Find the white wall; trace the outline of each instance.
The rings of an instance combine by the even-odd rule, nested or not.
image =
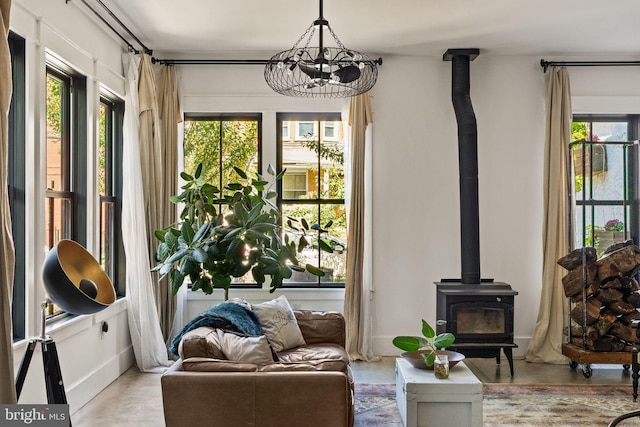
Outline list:
[[[116,96],[124,96],[124,81],[121,63],[122,46],[115,36],[100,29],[75,2],[24,0],[14,0],[11,11],[10,29],[26,39],[26,163],[23,167],[26,172],[27,189],[26,194],[26,243],[27,261],[25,271],[27,301],[26,337],[40,336],[40,304],[45,298],[41,275],[45,243],[45,186],[44,179],[45,157],[45,133],[44,112],[46,55],[53,55],[87,77],[87,93],[88,119],[87,130],[89,149],[89,187],[97,188],[96,180],[97,160],[96,153],[99,97],[100,89],[105,88]],[[126,301],[120,300],[108,308],[93,315],[78,316],[48,325],[47,333],[55,340],[71,413],[75,412],[134,363],[127,318]],[[19,403],[46,403],[46,397],[40,344],[37,345]],[[95,256],[98,252],[98,227],[89,227],[86,248]],[[94,200],[88,211],[88,224],[96,224],[99,213],[97,193],[89,193],[89,200]],[[14,343],[14,366],[16,375],[26,349],[27,341]],[[107,321],[109,328],[107,333],[102,332],[102,323]]]

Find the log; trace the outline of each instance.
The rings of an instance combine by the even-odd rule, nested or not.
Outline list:
[[[594,341],[591,347],[592,351],[607,352],[612,351],[612,347],[613,343],[615,340],[614,338],[609,336],[605,336],[596,341]]]
[[[625,297],[624,300],[626,302],[637,308],[640,307],[640,293],[634,292],[633,293]]]
[[[635,246],[633,242],[634,241],[630,239],[623,242],[613,244],[606,248],[603,254],[603,255],[611,253],[624,247],[631,246]]]
[[[571,311],[571,317],[578,325],[585,326],[589,325],[595,322],[599,319],[600,315],[600,310],[602,306],[601,302],[595,298],[589,298],[586,303],[586,319],[585,316],[584,309],[584,305],[582,301],[578,302],[575,306]]]
[[[568,254],[560,258],[557,263],[564,268],[570,271],[573,270],[582,265],[584,258],[588,262],[594,262],[597,258],[597,253],[595,248],[591,247],[585,247],[583,248],[575,249]]]
[[[586,267],[586,281],[583,275],[583,270],[582,266],[571,271],[562,278],[562,282],[565,294],[566,297],[570,298],[582,293],[584,288],[588,296],[591,295],[599,289],[599,282],[597,281],[598,269],[595,262],[589,262]]]
[[[616,352],[624,351],[627,345],[625,342],[617,340],[615,340],[612,342],[611,351]]]
[[[613,324],[610,320],[600,318],[599,320],[595,322],[591,325],[586,327],[586,334],[589,339],[595,341],[606,335],[608,331],[612,328]]]
[[[610,289],[600,289],[595,295],[602,303],[606,305],[623,299],[623,294],[617,290],[609,288]]]
[[[609,331],[609,334],[614,336],[624,341],[631,343],[635,342],[636,338],[636,331],[629,325],[624,325],[619,322],[615,322],[617,323],[613,324]]]
[[[633,246],[626,246],[605,255],[604,255],[596,261],[598,269],[598,278],[600,282],[603,282],[610,278],[621,276],[633,270],[640,262],[640,258],[636,261],[636,253]]]
[[[618,318],[619,322],[620,322],[625,325],[631,325],[634,320],[640,320],[640,312],[636,311],[632,312],[633,313],[625,314],[623,315]]]
[[[608,304],[608,307],[618,314],[627,314],[631,313],[637,309],[632,305],[620,300],[621,301],[616,301],[612,303]]]
[[[622,285],[622,291],[627,293],[629,294],[636,291],[640,290],[640,285],[634,277],[628,276],[624,276],[619,279]]]
[[[619,277],[614,279],[601,283],[600,288],[603,289],[615,289],[619,290],[623,288],[623,285]]]

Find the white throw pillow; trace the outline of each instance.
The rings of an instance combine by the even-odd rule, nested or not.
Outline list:
[[[273,363],[273,358],[269,344],[265,335],[254,337],[243,337],[230,333],[226,333],[222,330],[218,330],[218,336],[223,352],[228,360],[246,363],[265,364]]]
[[[305,345],[305,342],[292,309],[291,308],[286,297],[283,295],[275,299],[258,304],[253,304],[253,310],[257,315],[264,333],[267,337],[274,351],[278,352],[300,346]]]

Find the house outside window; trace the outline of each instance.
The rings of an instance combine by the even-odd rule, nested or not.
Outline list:
[[[291,278],[284,281],[283,286],[310,287],[343,287],[346,279],[347,228],[344,195],[344,142],[341,132],[340,113],[281,113],[277,115],[278,134],[277,167],[279,171],[286,169],[284,176],[278,183],[278,202],[283,216],[299,219],[304,218],[308,224],[318,224],[320,229],[314,231],[308,236],[309,244],[299,255],[300,264],[311,264],[323,271],[326,275],[318,277],[306,272],[295,272]],[[296,136],[294,140],[285,137],[283,128],[296,128]],[[333,249],[332,253],[321,250],[323,243]],[[317,129],[323,129],[322,133],[318,135]]]
[[[234,170],[234,166],[250,174],[261,173],[261,127],[262,119],[261,114],[218,114],[210,113],[200,114],[186,113],[184,124],[184,172],[193,173],[199,164],[203,164],[202,175],[207,182],[220,189],[224,189],[229,183],[236,182],[240,179]],[[250,272],[239,278],[234,278],[232,286],[258,286]]]
[[[587,246],[595,247],[599,256],[612,244],[631,239],[637,242],[638,230],[638,213],[634,203],[638,198],[637,182],[638,174],[638,146],[632,142],[637,139],[638,115],[611,116],[591,115],[577,115],[573,117],[570,153],[572,178],[571,205],[573,213],[570,217],[573,223],[571,243],[572,249]]]

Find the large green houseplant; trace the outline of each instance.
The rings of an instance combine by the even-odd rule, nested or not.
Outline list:
[[[180,175],[185,182],[179,195],[171,197],[172,202],[183,206],[178,222],[154,233],[159,242],[156,256],[159,264],[152,268],[163,276],[169,275],[174,295],[188,278],[194,290],[201,290],[209,295],[216,288],[224,288],[226,301],[233,278],[239,278],[250,272],[257,283],[262,284],[270,276],[270,293],[280,286],[284,279],[291,278],[293,270],[309,272],[317,276],[323,276],[323,272],[313,265],[300,266],[296,254],[309,244],[306,235],[310,230],[321,231],[317,223],[311,226],[303,219],[286,218],[286,230],[282,225],[281,215],[273,201],[277,195],[271,188],[275,180],[280,180],[285,171],[277,174],[270,165],[267,173],[273,178],[269,182],[261,175],[250,176],[239,168],[234,168],[239,180],[220,189],[204,180],[200,163],[193,175],[184,172]],[[331,252],[332,248],[320,239],[320,249]]]

